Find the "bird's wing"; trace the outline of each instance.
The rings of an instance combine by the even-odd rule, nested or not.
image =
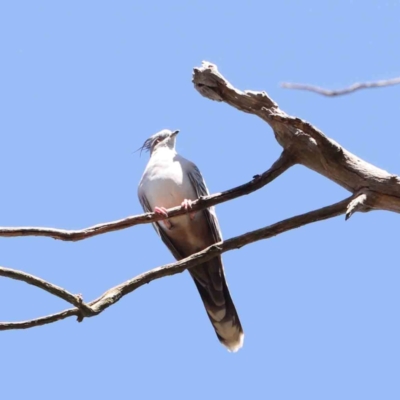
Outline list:
[[[210,320],[220,341],[231,351],[237,351],[243,344],[243,330],[226,282],[221,256],[217,256],[207,262],[192,268],[189,271],[194,280],[203,302]],[[210,194],[201,173],[195,164],[190,163],[187,170],[189,178],[198,198]],[[202,211],[207,221],[209,227],[209,231],[213,238],[214,243],[218,242],[222,240],[222,235],[214,207],[211,207]]]
[[[209,192],[203,177],[201,173],[196,165],[190,162],[188,167],[188,176],[198,198],[209,195]],[[212,233],[215,242],[218,242],[222,240],[222,235],[218,220],[216,216],[215,209],[214,205],[204,210],[204,214],[206,217]]]
[[[152,224],[157,233],[161,238],[164,243],[168,248],[171,252],[174,257],[178,260],[184,258],[180,253],[178,250],[171,241],[170,239],[165,232],[160,226],[158,222],[157,222],[152,223]],[[143,190],[139,190],[138,193],[138,197],[144,211],[147,212],[152,212],[152,211],[146,196]]]

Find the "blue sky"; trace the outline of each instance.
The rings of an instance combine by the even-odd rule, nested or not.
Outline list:
[[[350,151],[388,171],[399,174],[400,141],[396,119],[400,111],[400,86],[366,91],[332,99],[305,92],[281,89],[279,82],[302,82],[336,89],[357,82],[400,76],[400,1],[249,1],[245,2],[173,1],[87,1],[83,2],[25,1],[2,2],[0,6],[0,129],[2,133],[0,164],[2,186],[0,226],[45,226],[74,229],[142,213],[135,191],[149,157],[134,152],[148,136],[164,128],[181,129],[176,149],[199,166],[212,193],[250,181],[252,176],[269,168],[281,151],[269,127],[257,118],[201,97],[191,83],[192,68],[207,60],[216,64],[227,79],[239,89],[266,90],[285,112],[310,121]],[[119,397],[193,399],[211,398],[250,399],[398,399],[400,395],[400,306],[398,246],[399,216],[386,211],[319,222],[223,255],[229,286],[246,333],[244,348],[236,354],[229,353],[218,343],[188,272],[163,279],[142,287],[97,317],[78,324],[73,318],[32,330],[0,332],[2,396],[13,400],[35,395],[45,399],[99,398]],[[0,238],[0,265],[23,270],[48,280],[91,301],[109,288],[142,272],[174,260],[148,224],[74,243],[62,242],[47,238]],[[350,195],[343,188],[298,165],[258,192],[216,207],[225,239],[340,200]],[[23,283],[0,278],[0,321],[28,319],[68,308],[68,304]]]

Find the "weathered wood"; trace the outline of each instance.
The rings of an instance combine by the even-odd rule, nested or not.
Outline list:
[[[295,155],[297,162],[317,172],[355,194],[361,192],[365,193],[364,207],[358,211],[366,211],[372,209],[386,210],[400,213],[400,178],[361,159],[348,151],[306,121],[287,115],[265,92],[243,91],[237,89],[223,77],[214,64],[204,61],[202,67],[194,68],[193,81],[195,87],[201,95],[212,100],[224,102],[243,112],[254,114],[261,118],[270,125],[279,144],[285,149]]]

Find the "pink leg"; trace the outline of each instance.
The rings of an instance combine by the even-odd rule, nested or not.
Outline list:
[[[192,200],[186,199],[181,203],[181,207],[188,211],[192,208]],[[189,211],[189,216],[191,220],[193,220],[195,216],[195,212],[190,213]]]
[[[155,207],[154,209],[154,213],[163,215],[164,216],[168,217],[168,213],[166,208],[162,207]],[[167,229],[171,229],[172,225],[171,222],[167,219],[162,221],[161,221],[166,227]]]

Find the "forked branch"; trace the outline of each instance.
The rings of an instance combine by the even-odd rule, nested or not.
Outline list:
[[[58,286],[39,278],[25,272],[11,269],[3,267],[0,267],[0,276],[6,277],[17,280],[25,282],[31,285],[35,286],[68,302],[76,307],[81,314],[85,316],[91,313],[92,311],[87,305],[83,303],[82,295],[75,295]]]
[[[79,322],[85,317],[91,317],[99,314],[122,298],[140,287],[157,279],[177,274],[211,259],[225,252],[237,249],[260,240],[267,239],[311,223],[324,220],[345,214],[349,204],[354,199],[351,197],[335,204],[287,219],[274,224],[215,244],[182,260],[156,268],[141,274],[121,284],[110,289],[97,299],[87,304],[79,303],[78,307],[69,309],[59,313],[31,320],[16,322],[0,322],[0,330],[25,329],[52,323],[73,316],[77,316]],[[0,275],[11,277],[41,288],[72,303],[76,297],[63,289],[25,273],[1,267]]]
[[[204,61],[202,66],[194,69],[193,82],[196,89],[202,96],[215,101],[224,102],[244,112],[253,114],[261,118],[270,125],[274,132],[274,136],[283,148],[290,151],[296,158],[297,162],[309,168],[331,180],[353,193],[368,191],[369,194],[365,200],[364,208],[400,212],[400,178],[396,175],[391,174],[363,160],[346,150],[336,142],[326,136],[318,129],[311,124],[299,118],[287,115],[266,92],[242,91],[234,87],[218,70],[216,65]]]
[[[289,116],[264,92],[240,91],[230,84],[218,71],[216,66],[205,61],[201,67],[194,69],[193,82],[196,88],[203,96],[216,101],[222,101],[242,111],[256,115],[268,123],[274,131],[275,137],[283,148],[282,154],[269,170],[238,187],[198,199],[193,204],[192,211],[198,211],[258,190],[280,175],[293,165],[299,163],[319,173],[350,191],[353,195],[347,199],[327,207],[287,219],[277,223],[215,244],[180,261],[159,267],[139,275],[109,290],[97,299],[85,304],[80,295],[75,295],[57,286],[26,273],[5,268],[0,268],[0,276],[17,279],[40,288],[67,301],[75,307],[62,312],[27,321],[0,323],[0,330],[24,329],[47,324],[73,316],[79,321],[99,314],[125,296],[147,283],[163,277],[176,274],[200,264],[227,251],[233,250],[257,241],[269,238],[304,225],[345,214],[347,219],[356,211],[362,212],[377,209],[400,212],[400,178],[364,161],[352,154],[311,124],[299,118]],[[6,237],[21,236],[44,236],[67,241],[75,241],[140,224],[149,223],[161,220],[166,217],[148,213],[94,226],[79,230],[66,230],[34,227],[0,228],[0,236]],[[169,218],[187,212],[179,206],[168,210]]]

